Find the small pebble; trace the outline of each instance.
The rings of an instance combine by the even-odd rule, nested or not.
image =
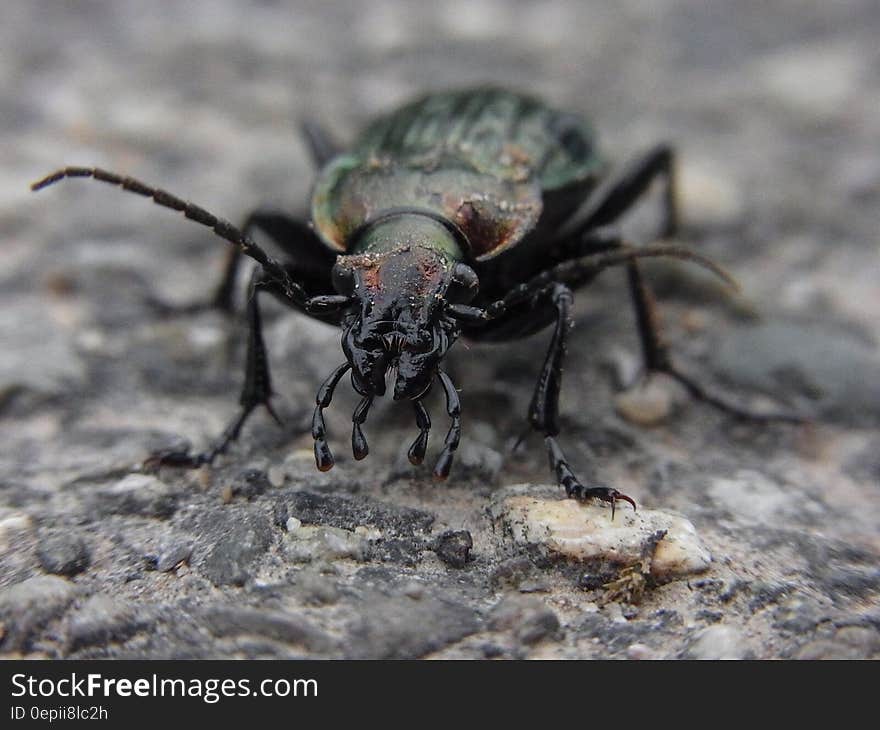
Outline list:
[[[444,563],[456,568],[463,568],[471,558],[470,553],[473,546],[473,540],[471,534],[465,530],[455,531],[444,531],[434,542],[432,549]]]
[[[731,626],[722,624],[715,624],[700,631],[688,648],[684,656],[689,659],[716,660],[730,660],[745,659],[747,652],[747,648],[739,631]]]
[[[156,570],[163,572],[167,572],[172,570],[182,563],[189,560],[193,550],[193,543],[188,541],[180,541],[171,543],[163,548],[158,557],[156,563]]]
[[[627,420],[637,425],[644,426],[654,426],[666,420],[672,412],[674,401],[672,388],[675,386],[667,379],[659,375],[655,375],[643,382],[615,396],[615,408],[620,415]]]
[[[293,562],[302,563],[325,560],[350,559],[361,561],[366,559],[368,543],[365,539],[351,531],[322,525],[305,525],[288,534],[283,544],[286,557]]]
[[[86,570],[90,566],[91,556],[88,547],[83,539],[78,535],[67,532],[57,532],[45,536],[41,538],[36,550],[40,564],[47,573],[66,576],[73,576]]]
[[[638,643],[634,643],[627,648],[627,658],[633,660],[649,660],[656,659],[656,654],[651,648],[644,644]]]

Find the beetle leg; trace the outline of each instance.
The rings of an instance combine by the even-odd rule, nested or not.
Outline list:
[[[453,456],[459,445],[461,433],[461,424],[460,417],[461,411],[460,402],[456,388],[449,376],[443,371],[438,369],[437,374],[446,395],[446,406],[447,412],[452,421],[444,442],[444,446],[434,468],[434,476],[438,479],[442,480],[447,478],[453,461]]]
[[[659,144],[628,164],[623,169],[607,178],[587,199],[585,203],[563,227],[559,235],[565,237],[574,236],[614,222],[630,209],[645,193],[651,184],[658,178],[664,179],[663,217],[658,238],[667,238],[675,235],[679,226],[679,208],[676,190],[675,155],[673,148],[666,144]]]
[[[231,443],[237,440],[246,421],[257,406],[263,405],[276,422],[280,425],[281,421],[271,405],[270,399],[273,394],[267,354],[262,332],[262,322],[258,299],[259,293],[263,291],[275,292],[275,283],[266,280],[263,271],[259,269],[253,275],[249,289],[247,313],[249,326],[249,336],[246,359],[245,381],[240,397],[241,411],[227,427],[209,450],[196,454],[191,454],[187,451],[177,451],[159,452],[153,455],[147,460],[147,464],[194,468],[213,463],[217,456],[225,452]]]
[[[408,458],[411,464],[418,466],[423,462],[427,447],[429,433],[431,426],[431,422],[430,417],[425,407],[421,401],[417,400],[412,402],[416,413],[417,424],[420,430],[419,435],[412,444],[408,452]]]
[[[319,170],[325,166],[341,150],[326,129],[313,120],[307,118],[300,121],[300,128],[307,145],[315,167]]]
[[[581,500],[596,498],[611,503],[613,519],[617,499],[626,501],[636,507],[634,500],[612,488],[598,485],[586,487],[576,478],[556,438],[559,432],[558,413],[563,361],[566,353],[567,336],[573,324],[571,313],[573,297],[570,287],[557,283],[547,288],[545,296],[549,296],[557,312],[556,323],[542,370],[539,376],[529,411],[529,421],[534,429],[544,434],[551,469],[568,496]]]
[[[322,410],[330,405],[334,391],[343,375],[352,367],[349,363],[345,362],[334,370],[319,388],[316,398],[316,407],[314,411],[312,425],[312,436],[314,440],[314,451],[317,468],[321,471],[326,471],[333,467],[335,461],[326,439],[326,429]]]
[[[361,428],[367,417],[370,408],[373,402],[373,395],[368,395],[363,397],[353,413],[352,446],[354,458],[357,460],[361,460],[367,456],[369,452],[369,447]]]
[[[670,358],[667,344],[662,336],[657,319],[655,300],[652,292],[645,282],[636,260],[627,263],[628,282],[636,316],[637,325],[646,372],[664,372],[682,384],[693,397],[703,401],[726,413],[741,418],[762,421],[776,421],[800,423],[806,418],[798,414],[784,411],[756,411],[728,399],[677,368]]]

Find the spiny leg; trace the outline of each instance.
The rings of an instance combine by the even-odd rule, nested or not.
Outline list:
[[[311,119],[303,119],[299,124],[315,167],[319,170],[325,166],[340,150],[339,146],[323,126]]]
[[[330,405],[335,389],[343,375],[352,367],[347,361],[339,366],[331,373],[320,387],[316,397],[316,407],[313,415],[312,428],[312,436],[314,440],[314,451],[317,468],[321,471],[327,471],[334,466],[335,461],[326,439],[326,429],[322,410]]]
[[[447,478],[452,465],[454,453],[459,445],[461,434],[461,422],[460,417],[461,411],[460,402],[457,391],[452,381],[444,371],[438,369],[437,374],[445,393],[447,414],[453,420],[445,439],[443,449],[437,461],[433,472],[435,477],[442,480]]]
[[[597,498],[611,503],[613,517],[617,499],[627,501],[635,507],[635,502],[629,497],[612,488],[598,485],[586,487],[576,477],[555,437],[559,434],[558,412],[562,372],[568,334],[573,324],[571,309],[573,298],[570,288],[563,284],[557,283],[550,286],[545,296],[549,298],[557,312],[556,322],[543,367],[540,373],[529,411],[529,420],[533,428],[544,435],[551,469],[569,497],[580,499]]]
[[[654,296],[644,279],[637,261],[629,261],[627,265],[628,282],[636,317],[637,326],[646,372],[664,372],[682,384],[694,398],[701,400],[724,412],[737,417],[761,421],[777,421],[799,423],[804,422],[804,417],[798,414],[782,411],[763,412],[754,410],[730,400],[693,377],[683,372],[673,363],[659,327]]]
[[[591,244],[599,244],[588,253],[566,261],[558,262],[526,282],[515,287],[502,298],[483,307],[458,304],[446,305],[447,315],[476,329],[509,316],[524,304],[549,295],[556,310],[554,333],[530,408],[530,422],[534,429],[544,433],[551,467],[561,485],[569,496],[581,498],[595,497],[612,503],[612,510],[618,498],[636,505],[631,499],[606,486],[584,487],[575,477],[556,439],[558,432],[558,400],[567,333],[572,324],[570,310],[573,288],[589,282],[605,269],[648,257],[674,257],[692,261],[708,269],[732,286],[737,286],[730,276],[714,262],[691,251],[676,246],[656,245],[634,248],[615,241],[613,233],[601,233],[601,240],[591,239]]]
[[[353,424],[352,435],[352,446],[354,458],[357,460],[363,460],[369,453],[369,447],[362,430],[361,426],[365,421],[373,401],[373,395],[366,395],[361,400],[355,410],[352,417]]]
[[[411,464],[418,466],[423,462],[427,447],[429,434],[431,423],[430,417],[422,401],[416,399],[413,403],[416,414],[416,419],[420,432],[418,436],[412,444],[408,452],[408,458]]]
[[[282,423],[271,405],[270,399],[273,394],[267,354],[262,331],[262,321],[257,294],[263,291],[273,291],[275,287],[274,283],[266,280],[262,270],[257,270],[252,278],[248,296],[247,314],[249,330],[244,384],[240,397],[241,410],[211,447],[206,451],[196,454],[191,454],[187,451],[158,452],[149,458],[147,463],[189,468],[197,468],[203,465],[213,463],[217,456],[225,452],[231,443],[237,440],[246,421],[257,406],[263,405],[276,422]]]
[[[620,171],[611,175],[591,193],[585,204],[563,228],[559,234],[564,237],[574,236],[614,222],[630,209],[644,194],[655,180],[662,178],[665,182],[663,202],[663,217],[658,237],[667,238],[675,235],[679,227],[680,219],[677,194],[674,151],[669,145],[659,144],[628,164]]]

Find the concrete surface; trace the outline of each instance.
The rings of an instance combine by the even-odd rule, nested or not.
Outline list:
[[[0,41],[0,652],[6,657],[274,657],[863,658],[880,656],[880,354],[878,231],[880,195],[880,6],[870,0],[710,3],[700,1],[368,3],[3,2]],[[234,412],[241,376],[242,328],[213,313],[160,320],[142,303],[147,293],[182,303],[205,297],[221,271],[224,242],[144,200],[79,180],[33,195],[27,183],[63,164],[100,165],[161,185],[235,221],[261,203],[303,211],[313,173],[295,123],[308,114],[346,140],[373,115],[425,89],[489,81],[512,85],[593,117],[610,154],[620,160],[663,138],[680,150],[686,243],[716,258],[743,280],[744,297],[727,299],[702,275],[683,265],[651,267],[670,341],[682,361],[745,402],[785,404],[816,416],[812,427],[739,423],[673,390],[645,404],[651,417],[614,408],[622,384],[632,380],[638,349],[621,275],[613,271],[577,298],[578,320],[564,381],[564,440],[578,469],[630,493],[643,507],[686,515],[713,559],[700,576],[607,593],[619,575],[606,566],[559,561],[512,544],[487,507],[505,485],[528,483],[546,497],[546,460],[539,437],[512,455],[548,334],[508,346],[456,346],[449,365],[462,392],[465,437],[451,480],[441,485],[406,464],[405,447],[416,434],[410,411],[379,404],[365,426],[373,453],[357,465],[345,452],[355,398],[342,387],[327,419],[340,464],[326,475],[314,471],[308,430],[315,389],[341,357],[336,330],[275,309],[268,318],[268,340],[284,430],[258,413],[237,445],[211,472],[142,474],[136,466],[154,449],[188,440],[203,447]],[[650,227],[657,206],[646,202],[626,225],[635,237]],[[437,400],[432,454],[446,426]]]

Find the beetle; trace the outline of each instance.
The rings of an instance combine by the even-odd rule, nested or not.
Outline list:
[[[733,415],[759,418],[788,417],[755,413],[720,396],[675,366],[656,324],[654,298],[641,272],[639,258],[676,257],[698,263],[734,286],[732,278],[713,261],[685,248],[661,242],[635,247],[612,225],[658,180],[663,182],[663,216],[657,239],[674,237],[678,227],[674,150],[660,143],[618,170],[612,169],[599,149],[592,126],[580,116],[553,108],[531,96],[493,87],[429,93],[372,122],[348,150],[340,153],[327,134],[314,124],[303,125],[309,148],[320,170],[312,195],[310,223],[276,211],[257,210],[239,227],[168,192],[100,168],[66,167],[32,184],[37,191],[65,178],[88,177],[142,195],[208,228],[234,245],[213,304],[230,311],[236,275],[242,255],[258,262],[249,285],[246,312],[249,336],[240,411],[210,448],[200,453],[170,450],[156,455],[158,463],[193,468],[212,463],[239,435],[251,412],[262,405],[277,419],[269,398],[273,395],[258,298],[267,292],[296,310],[341,328],[344,359],[319,388],[311,427],[317,468],[324,471],[335,465],[322,416],[345,373],[361,399],[352,416],[352,449],[356,460],[370,451],[362,427],[374,399],[385,394],[387,380],[394,400],[410,402],[419,431],[407,454],[414,465],[425,458],[431,421],[423,400],[436,381],[443,388],[450,425],[433,474],[446,479],[461,437],[461,408],[457,389],[440,363],[458,337],[494,342],[526,337],[550,326],[554,329],[528,411],[529,426],[544,437],[551,470],[568,497],[584,500],[595,498],[612,504],[635,501],[612,487],[578,481],[558,441],[560,385],[572,317],[573,292],[611,266],[625,266],[646,373],[665,372],[680,382],[695,397]],[[253,230],[269,237],[285,254],[284,261],[272,257],[250,237]]]

